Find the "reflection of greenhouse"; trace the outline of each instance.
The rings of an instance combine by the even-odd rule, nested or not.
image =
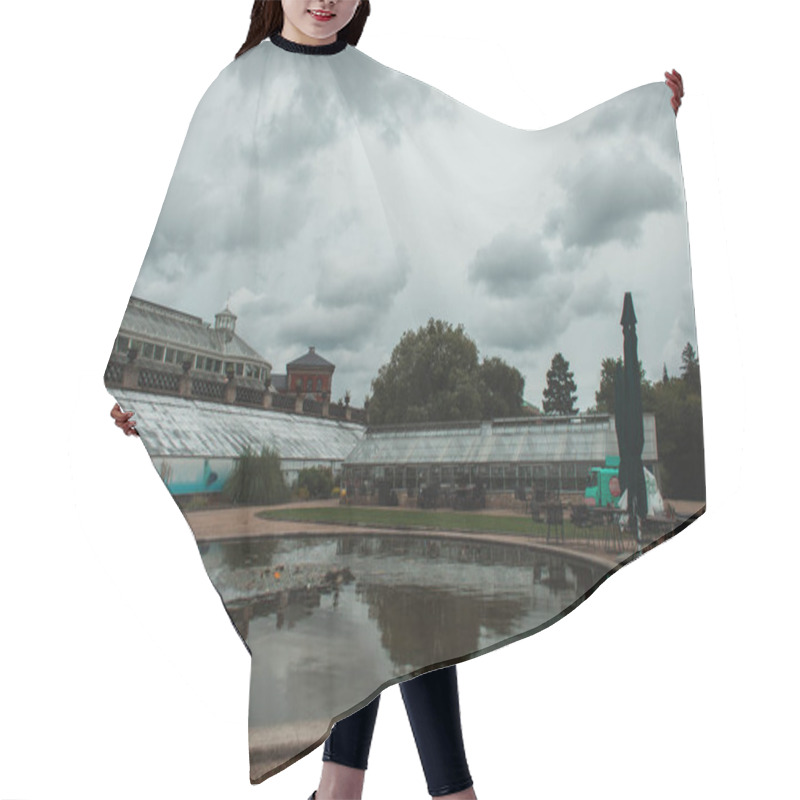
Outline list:
[[[613,415],[568,417],[537,417],[479,422],[377,427],[369,429],[344,462],[344,479],[365,502],[374,494],[393,491],[401,504],[411,502],[425,486],[438,485],[443,489],[477,485],[486,490],[490,505],[503,505],[503,496],[513,496],[521,489],[529,490],[536,484],[561,492],[584,492],[591,467],[601,466],[607,456],[619,455]],[[655,416],[645,414],[643,463],[658,476]]]

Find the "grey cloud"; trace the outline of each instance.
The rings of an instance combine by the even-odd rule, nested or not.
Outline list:
[[[292,310],[288,301],[266,293],[256,294],[241,286],[231,297],[230,307],[237,315],[237,331],[254,347],[261,350],[265,356],[272,361],[272,344],[276,337],[275,330]]]
[[[359,122],[374,125],[380,129],[382,138],[387,145],[396,146],[402,142],[401,133],[412,125],[437,119],[456,119],[459,110],[457,101],[431,86],[405,74],[383,67],[376,69],[372,66],[378,63],[360,51],[354,50],[352,59],[335,62],[332,66],[342,89],[342,95]]]
[[[309,81],[298,82],[292,87],[291,102],[273,109],[268,117],[260,121],[256,136],[262,166],[284,172],[288,164],[294,172],[302,161],[335,144],[342,134],[344,113],[340,99],[323,88]]]
[[[396,295],[406,286],[409,273],[408,263],[401,259],[389,263],[377,264],[366,264],[365,268],[349,271],[322,268],[315,290],[315,301],[320,307],[332,309],[350,308],[356,306],[364,306],[380,309],[388,308]]]
[[[561,273],[576,272],[585,268],[587,263],[587,251],[579,248],[571,248],[566,250],[562,249],[555,252],[554,259],[555,269]]]
[[[469,280],[473,283],[482,284],[489,295],[500,298],[512,298],[523,292],[530,290],[532,286],[540,277],[553,271],[553,262],[538,236],[513,226],[496,235],[487,246],[478,249],[474,259],[468,266]]]
[[[676,375],[681,363],[681,354],[686,343],[691,342],[697,351],[696,338],[697,340],[694,306],[691,287],[686,287],[680,294],[680,306],[671,326],[667,340],[664,346],[662,360],[669,365],[677,365],[671,370]]]
[[[482,351],[487,352],[492,348],[504,348],[513,352],[530,352],[553,342],[569,327],[571,320],[568,304],[573,288],[571,281],[560,277],[552,277],[534,293],[521,296],[516,300],[495,301],[488,306],[476,330],[476,334]]]
[[[281,326],[271,332],[282,345],[300,348],[299,353],[309,344],[314,344],[321,352],[330,351],[339,348],[349,349],[363,347],[364,340],[373,338],[377,335],[381,317],[381,311],[375,307],[354,306],[345,309],[310,311],[306,317],[305,309],[298,310],[298,315],[282,320]]]
[[[258,246],[265,250],[277,250],[298,234],[298,220],[304,220],[303,210],[318,199],[318,166],[341,142],[345,111],[335,95],[310,81],[301,81],[297,75],[284,75],[281,82],[269,84],[264,91],[273,94],[259,105],[259,92],[247,84],[254,78],[242,69],[223,72],[206,94],[197,109],[178,160],[146,258],[156,263],[173,253],[181,253],[193,264],[192,269],[202,270],[206,254],[222,250]]]
[[[600,275],[591,278],[585,274],[577,283],[569,302],[570,314],[575,318],[588,317],[614,311],[615,305],[610,290],[610,284],[605,275]]]
[[[567,195],[566,205],[547,216],[546,231],[551,234],[559,235],[565,247],[594,247],[616,240],[630,246],[639,243],[643,220],[651,212],[679,210],[679,190],[673,178],[650,160],[640,147],[629,150],[618,149],[584,157],[575,168],[561,176]]]

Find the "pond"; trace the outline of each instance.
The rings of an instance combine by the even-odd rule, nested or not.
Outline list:
[[[332,717],[354,707],[387,682],[439,662],[476,655],[545,625],[564,612],[602,579],[609,569],[575,557],[538,551],[527,546],[428,535],[388,534],[285,535],[200,544],[201,556],[233,622],[252,654],[250,728],[283,728],[310,720],[324,723],[323,734]],[[321,720],[320,709],[331,711],[327,719]]]

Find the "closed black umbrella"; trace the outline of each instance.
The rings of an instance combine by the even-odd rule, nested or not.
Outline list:
[[[621,321],[624,343],[624,365],[618,366],[615,378],[615,421],[620,458],[619,473],[620,491],[627,491],[629,525],[636,538],[640,540],[638,520],[647,516],[647,491],[642,460],[642,453],[644,441],[641,387],[641,375],[639,366],[636,327],[637,322],[633,306],[632,296],[629,292],[625,294]]]

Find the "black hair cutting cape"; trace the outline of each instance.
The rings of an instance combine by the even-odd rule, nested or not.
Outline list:
[[[417,80],[386,67],[351,46],[294,47],[273,36],[224,68],[197,106],[105,373],[105,386],[125,410],[134,410],[141,441],[196,537],[205,567],[252,659],[250,714],[251,782],[263,781],[320,745],[335,721],[359,709],[389,685],[481,654],[541,630],[573,609],[616,569],[682,529],[705,510],[699,380],[685,203],[671,92],[663,82],[640,87],[544,131],[519,130],[491,119]]]

